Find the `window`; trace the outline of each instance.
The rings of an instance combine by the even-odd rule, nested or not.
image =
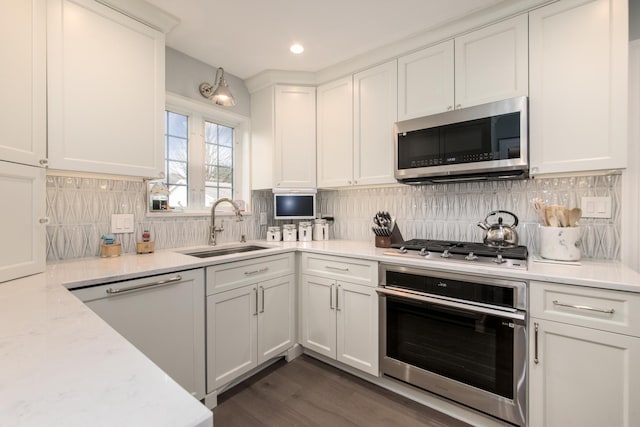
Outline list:
[[[224,111],[212,105],[167,93],[167,105],[165,113],[165,176],[164,183],[169,191],[169,200],[170,212],[184,212],[188,214],[206,214],[215,201],[221,198],[244,199],[243,195],[249,195],[248,178],[248,118]]]

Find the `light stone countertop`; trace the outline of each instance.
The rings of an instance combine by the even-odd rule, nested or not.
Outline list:
[[[212,414],[127,341],[112,329],[65,288],[129,279],[274,254],[297,251],[349,257],[451,271],[451,263],[384,255],[387,249],[375,248],[372,242],[334,241],[312,242],[252,242],[271,247],[267,250],[202,259],[178,253],[186,248],[159,251],[153,254],[138,255],[130,254],[115,258],[88,258],[50,263],[44,273],[0,284],[0,425],[25,426],[186,426],[204,427],[212,425]],[[640,274],[616,262],[582,260],[580,266],[530,262],[528,270],[512,270],[455,263],[454,271],[535,281],[545,281],[640,293]]]

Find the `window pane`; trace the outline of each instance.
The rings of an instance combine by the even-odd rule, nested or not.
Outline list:
[[[206,187],[205,196],[205,207],[211,207],[216,200],[218,200],[218,191],[217,187]]]
[[[218,163],[218,147],[217,145],[209,144],[205,144],[206,151],[205,156],[205,164],[210,165],[214,165]]]
[[[232,153],[232,149],[233,148],[220,146],[219,151],[219,156],[218,161],[220,166],[223,166],[232,167],[233,163]]]
[[[222,167],[218,167],[218,179],[220,183],[226,183],[231,184],[232,182],[232,168],[228,167],[224,167],[220,166]]]
[[[168,112],[167,116],[168,128],[166,133],[172,136],[176,136],[181,137],[186,139],[188,136],[188,116],[172,112]]]
[[[169,203],[170,207],[175,208],[186,207],[188,206],[187,201],[187,186],[183,185],[177,186],[169,186],[169,192],[170,190],[169,199]]]
[[[233,142],[233,129],[225,126],[219,125],[218,137],[219,141],[218,144],[231,147]]]
[[[205,122],[205,142],[210,143],[217,143],[217,139],[218,125],[214,123],[210,122]]]
[[[217,166],[206,166],[205,173],[206,173],[205,180],[205,185],[208,186],[217,186],[217,180],[218,182],[217,173]]]
[[[172,137],[168,137],[167,158],[172,160],[187,161],[187,140],[179,138]]]
[[[223,198],[226,197],[232,199],[232,190],[230,189],[220,188],[219,191],[219,198]]]
[[[187,184],[187,163],[185,162],[168,161],[168,184]]]

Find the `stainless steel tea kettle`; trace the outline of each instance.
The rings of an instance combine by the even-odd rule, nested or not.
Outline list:
[[[485,245],[495,247],[507,247],[516,246],[518,243],[518,237],[515,228],[518,223],[518,219],[516,215],[508,211],[500,210],[489,212],[485,220],[476,224],[485,231],[483,241]],[[498,216],[496,223],[488,223],[489,218],[500,214],[509,214],[514,220],[511,225],[504,225],[502,216]]]

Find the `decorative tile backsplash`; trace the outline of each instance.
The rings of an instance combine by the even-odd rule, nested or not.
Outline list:
[[[500,182],[484,182],[319,191],[317,203],[319,213],[334,216],[335,220],[330,227],[330,238],[371,241],[373,245],[374,236],[370,229],[372,216],[379,210],[389,211],[395,218],[405,239],[418,238],[482,241],[482,230],[475,224],[485,218],[490,211],[500,209],[510,211],[517,215],[520,221],[517,227],[521,244],[527,245],[531,253],[537,253],[537,231],[539,222],[529,200],[538,196],[550,204],[561,204],[571,207],[579,206],[581,196],[610,196],[612,200],[612,219],[582,219],[580,223],[583,229],[582,248],[583,257],[606,259],[620,259],[620,209],[621,180],[619,175],[607,175]],[[113,213],[134,213],[135,232],[131,234],[118,234],[124,252],[135,253],[135,245],[143,230],[149,230],[157,249],[202,245],[207,244],[210,218],[201,216],[146,216],[146,182],[65,176],[48,176],[47,181],[47,215],[50,219],[47,229],[47,260],[56,260],[99,255],[101,236],[110,232],[110,220]],[[271,191],[254,191],[252,195],[252,215],[247,215],[243,222],[235,222],[234,217],[223,217],[225,231],[218,235],[219,243],[239,241],[242,234],[249,240],[265,238],[267,226],[259,225],[259,212],[266,212],[269,225],[280,225],[288,221],[273,221],[273,197]]]

